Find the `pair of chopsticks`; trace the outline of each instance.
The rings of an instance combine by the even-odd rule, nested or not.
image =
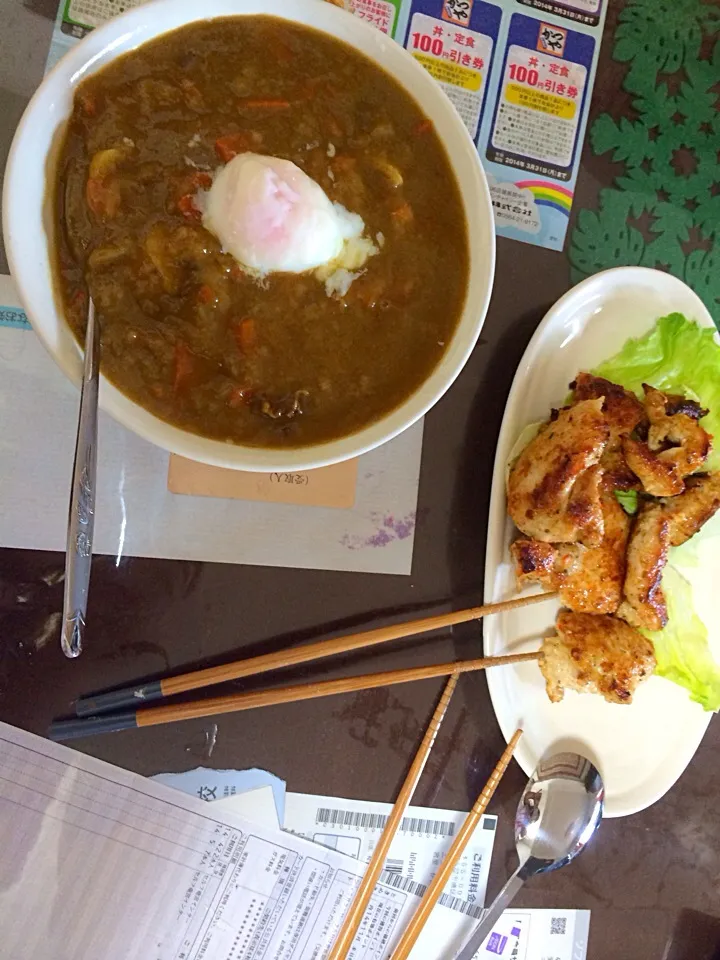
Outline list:
[[[433,746],[458,680],[456,672],[449,679],[389,816],[387,822],[329,954],[328,960],[345,960],[349,952],[382,871],[393,840],[408,806]],[[509,742],[487,783],[481,792],[430,883],[416,911],[394,950],[390,960],[404,960],[408,957],[490,801],[509,763],[522,731],[518,729]]]
[[[487,667],[538,659],[539,653],[516,654],[376,673],[349,678],[299,684],[263,691],[242,693],[175,704],[146,705],[173,695],[361,649],[504,612],[543,601],[556,595],[552,593],[542,593],[383,627],[283,650],[97,695],[78,698],[75,706],[76,718],[54,721],[47,734],[52,740],[67,740],[100,733],[106,733],[310,699],[483,669]]]

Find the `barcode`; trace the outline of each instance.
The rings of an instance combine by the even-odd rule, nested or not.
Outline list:
[[[382,830],[387,822],[387,815],[374,813],[327,808],[318,808],[316,815],[316,825],[335,827],[339,826],[359,828],[365,830]],[[454,837],[455,824],[450,822],[412,817],[404,817],[398,830],[402,833],[412,833],[428,835],[435,837]]]
[[[397,859],[387,858],[384,867],[384,871],[394,874],[402,874],[404,867],[404,861],[401,859]]]
[[[555,917],[551,919],[551,924],[550,933],[555,934],[564,935],[566,932],[566,918],[555,918]]]
[[[419,897],[423,896],[427,889],[426,885],[384,869],[380,876],[380,882],[400,890],[414,894]],[[480,906],[472,904],[463,899],[442,893],[438,901],[444,906],[480,920],[485,910]]]

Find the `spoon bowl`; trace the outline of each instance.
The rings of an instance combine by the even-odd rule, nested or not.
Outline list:
[[[560,868],[570,862],[583,848],[593,835],[603,816],[604,786],[599,773],[591,762],[576,753],[559,753],[542,760],[529,780],[518,805],[515,821],[515,841],[521,865],[532,858],[538,866],[533,872],[546,872]]]
[[[511,902],[525,881],[531,876],[552,871],[566,865],[577,856],[593,837],[602,819],[604,796],[604,784],[598,771],[590,761],[576,753],[562,752],[542,759],[527,784],[518,805],[515,821],[515,838],[520,864],[500,892],[480,923],[455,960],[472,960],[491,932],[498,918]]]

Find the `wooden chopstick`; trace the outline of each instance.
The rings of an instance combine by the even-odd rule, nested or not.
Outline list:
[[[132,708],[183,692],[356,650],[481,618],[539,602],[555,596],[554,592],[527,596],[391,625],[287,649],[196,671],[78,699],[75,705],[76,716],[92,716],[125,708]]]
[[[48,738],[55,740],[67,740],[99,733],[106,733],[228,713],[345,693],[485,669],[491,667],[535,660],[541,656],[540,650],[532,653],[515,654],[413,668],[408,668],[347,678],[293,685],[274,689],[236,694],[177,704],[164,704],[121,713],[54,721],[48,731]]]
[[[371,898],[393,841],[427,761],[458,681],[458,674],[452,674],[448,681],[389,816],[386,824],[331,950],[328,960],[345,960]]]
[[[446,855],[441,862],[418,907],[391,956],[390,960],[407,960],[422,930],[490,801],[511,759],[515,748],[522,734],[522,730],[518,729],[509,742],[499,761],[459,831]]]

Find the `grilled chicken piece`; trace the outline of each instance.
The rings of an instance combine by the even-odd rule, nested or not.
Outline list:
[[[563,604],[574,612],[602,614],[615,613],[622,600],[626,569],[626,553],[631,524],[631,520],[618,502],[611,487],[605,483],[601,500],[604,524],[604,536],[599,546],[585,548],[578,562],[568,573],[560,590],[560,598]]]
[[[627,437],[623,438],[623,449],[629,466],[639,478],[647,492],[658,497],[679,495],[685,489],[684,478],[700,469],[711,451],[711,437],[698,422],[708,412],[693,401],[676,395],[666,394],[644,383],[645,405],[650,423],[646,443]]]
[[[598,546],[589,548],[576,544],[552,544],[521,538],[511,545],[511,553],[515,562],[516,574],[519,583],[537,581],[550,590],[559,590],[561,602],[572,611],[599,614],[615,613],[622,599],[626,567],[626,551],[631,521],[614,496],[612,485],[604,479],[601,501],[604,523],[604,537]]]
[[[679,546],[691,538],[720,508],[720,471],[714,473],[692,476],[687,479],[685,493],[662,502],[663,517],[669,522],[669,546]]]
[[[510,551],[514,561],[517,580],[520,585],[529,582],[537,582],[551,590],[558,590],[563,586],[569,575],[580,564],[584,549],[580,544],[554,544],[532,539],[520,538],[511,545]]]
[[[629,467],[621,446],[614,450],[607,449],[600,461],[600,465],[604,472],[604,481],[614,490],[628,491],[633,490],[642,490],[642,485],[637,476]]]
[[[670,526],[660,503],[644,504],[639,513],[631,535],[627,553],[627,572],[624,588],[625,600],[618,609],[618,615],[634,626],[655,631],[665,626],[668,618],[666,604],[661,584],[663,570],[666,565],[670,540],[669,532]]]
[[[627,555],[627,573],[624,590],[626,600],[620,606],[617,614],[635,626],[651,630],[660,630],[667,622],[667,610],[661,586],[661,579],[670,546],[679,546],[692,537],[720,508],[720,472],[688,478],[685,492],[675,497],[642,506],[630,539]]]
[[[637,477],[628,466],[622,450],[623,438],[630,435],[639,428],[646,431],[648,418],[644,407],[635,394],[608,380],[588,373],[580,373],[570,385],[574,402],[596,398],[603,398],[603,413],[610,431],[609,441],[600,463],[606,477],[611,476],[614,488],[624,490],[637,489],[641,486]]]
[[[659,497],[669,497],[676,496],[684,491],[684,482],[677,469],[676,465],[663,459],[651,450],[647,443],[624,436],[622,443],[623,454],[629,467],[641,482],[643,489],[649,494]]]
[[[634,628],[615,617],[561,611],[556,622],[558,637],[546,638],[543,643],[540,668],[545,679],[547,695],[552,702],[562,701],[566,689],[590,693],[599,693],[610,703],[629,704],[637,686],[653,673],[656,663],[652,644]]]
[[[610,431],[608,451],[619,449],[621,436],[630,434],[647,419],[647,414],[642,404],[635,395],[621,386],[603,378],[587,373],[580,373],[570,386],[573,391],[574,402],[590,399],[604,398],[603,412]]]
[[[610,431],[602,413],[603,400],[599,398],[580,402],[559,412],[556,419],[545,425],[534,439],[523,450],[510,472],[508,483],[508,512],[518,528],[527,536],[546,542],[579,542],[596,546],[603,537],[603,519],[600,504],[600,483],[602,471],[598,464],[608,442]]]
[[[648,436],[648,445],[652,451],[661,451],[658,455],[675,464],[683,477],[694,473],[704,464],[711,450],[711,438],[698,421],[709,412],[693,401],[673,395],[667,395],[644,383],[645,403],[650,421]]]
[[[643,389],[645,396],[645,405],[651,424],[660,424],[666,419],[670,419],[678,415],[683,415],[696,422],[709,414],[709,409],[703,407],[696,401],[682,395],[665,393],[643,382]]]
[[[593,465],[582,473],[572,487],[567,507],[567,514],[572,523],[573,530],[579,531],[577,537],[572,537],[571,541],[577,539],[589,546],[596,545],[601,542],[603,535],[603,517],[601,505],[601,487],[603,471],[599,465]]]

